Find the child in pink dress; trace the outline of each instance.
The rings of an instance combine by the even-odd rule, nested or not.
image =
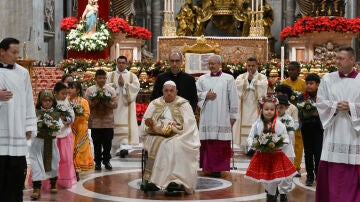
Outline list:
[[[71,124],[74,122],[75,116],[74,112],[67,98],[67,86],[61,82],[57,82],[54,87],[54,93],[56,98],[58,111],[60,111],[62,120],[65,126],[61,129],[57,139],[57,143],[60,155],[59,167],[57,184],[62,187],[67,188],[71,188],[77,181],[73,161],[73,136],[71,128]]]

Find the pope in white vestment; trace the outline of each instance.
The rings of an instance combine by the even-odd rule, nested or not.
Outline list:
[[[248,72],[242,74],[237,77],[235,82],[236,84],[239,97],[239,112],[240,117],[235,123],[233,129],[234,139],[234,143],[243,146],[247,146],[247,138],[249,134],[252,125],[258,117],[258,100],[267,94],[268,82],[266,76],[262,74],[257,72],[257,63],[254,58],[254,61],[249,58],[247,64]],[[249,74],[253,77],[250,80]]]
[[[197,181],[198,157],[200,144],[196,122],[192,109],[188,101],[181,97],[176,96],[177,91],[174,81],[166,81],[163,87],[163,96],[152,101],[149,105],[144,115],[142,123],[142,128],[144,132],[144,148],[148,153],[148,157],[144,174],[144,178],[148,184],[156,185],[156,190],[166,188],[169,192],[172,184],[183,187],[186,193],[193,193],[195,189]]]
[[[138,126],[136,116],[136,98],[138,93],[140,89],[140,84],[138,79],[136,75],[126,69],[127,65],[127,61],[124,56],[120,56],[117,60],[118,62],[117,67],[119,69],[108,74],[107,82],[114,87],[118,97],[118,106],[114,111],[114,122],[115,126],[114,131],[114,137],[112,141],[112,154],[117,153],[121,150],[127,150],[133,147],[130,145],[135,145],[139,144]]]

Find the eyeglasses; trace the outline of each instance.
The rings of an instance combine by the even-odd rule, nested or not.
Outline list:
[[[169,60],[170,63],[180,63],[182,61],[178,60]]]

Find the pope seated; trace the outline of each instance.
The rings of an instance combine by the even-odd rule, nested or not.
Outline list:
[[[157,191],[161,189],[165,189],[169,192],[178,191],[184,191],[188,194],[192,194],[195,189],[197,181],[198,158],[200,143],[198,135],[198,130],[192,108],[187,100],[177,95],[176,84],[172,81],[166,81],[163,86],[163,96],[152,101],[149,105],[144,115],[142,123],[142,128],[144,132],[144,148],[148,153],[144,175],[145,185],[143,191]]]

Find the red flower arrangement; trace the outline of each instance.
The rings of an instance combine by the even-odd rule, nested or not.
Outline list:
[[[292,27],[289,26],[284,28],[281,32],[280,37],[282,39],[289,37],[297,37],[303,34],[317,31],[322,32],[320,31],[325,31],[332,32],[330,31],[339,32],[349,32],[358,33],[360,30],[360,18],[354,18],[350,19],[339,17],[335,18],[331,18],[323,16],[314,18],[309,16],[301,18],[297,21],[296,21]]]
[[[116,17],[112,17],[114,18],[110,18],[107,25],[108,25],[108,28],[111,32],[116,33],[122,32],[129,33],[131,29],[127,21],[122,18]]]
[[[74,17],[66,17],[62,19],[60,23],[61,23],[60,28],[60,30],[65,31],[70,31],[72,29],[76,29],[76,24],[78,24],[78,19]]]
[[[147,108],[149,104],[147,103],[136,103],[136,112],[137,120],[138,124],[140,124]]]
[[[152,37],[152,33],[147,29],[143,27],[137,26],[133,26],[135,27],[132,27],[130,31],[127,35],[127,37],[131,37],[135,38],[144,39],[146,40],[151,38]]]

